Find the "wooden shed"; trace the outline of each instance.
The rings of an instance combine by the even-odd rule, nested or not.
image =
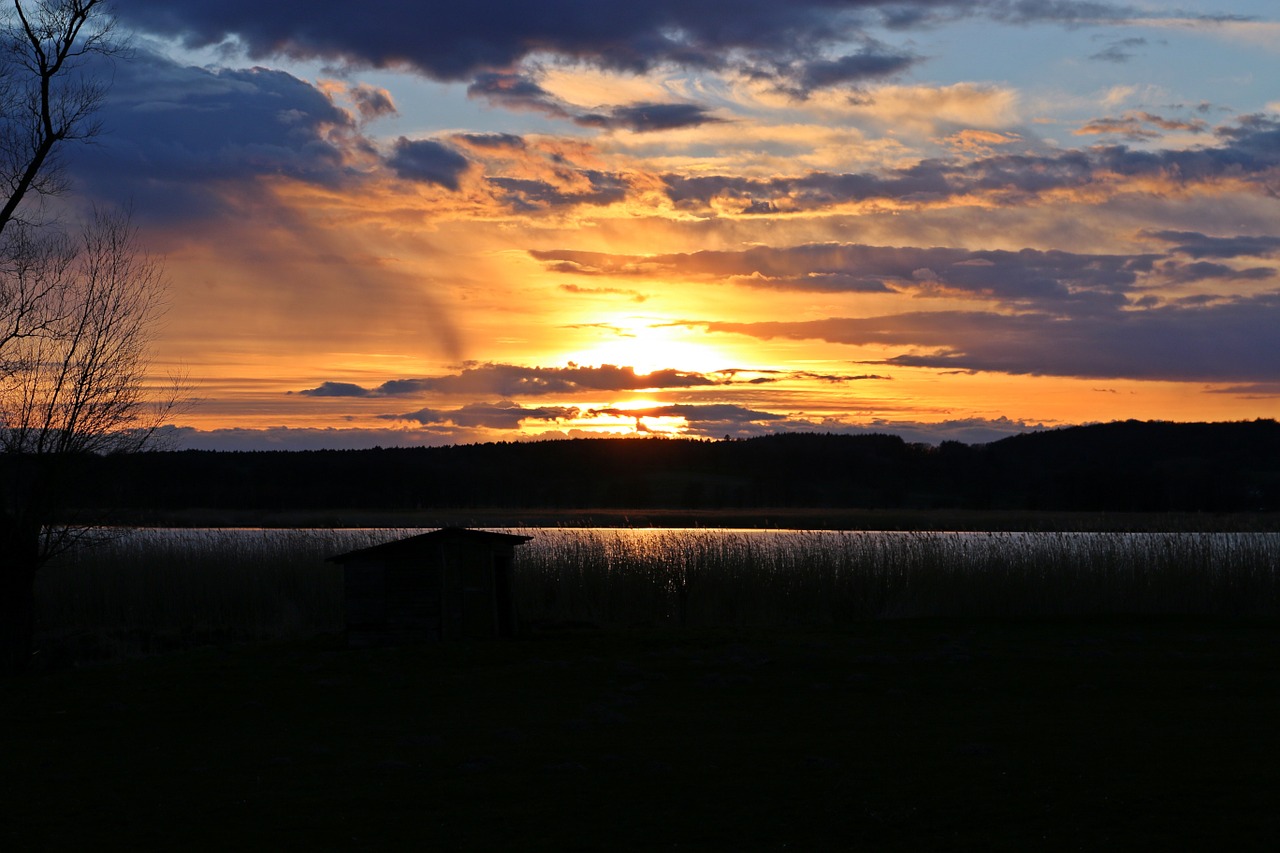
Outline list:
[[[445,528],[331,557],[329,561],[341,564],[344,570],[345,616],[349,645],[368,645],[409,640],[508,637],[516,633],[516,613],[512,582],[512,567],[515,547],[529,541],[532,537],[461,528]]]

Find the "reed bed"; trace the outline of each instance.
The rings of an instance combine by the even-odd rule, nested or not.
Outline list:
[[[327,557],[404,535],[407,531],[303,529],[238,529],[107,530],[94,544],[63,556],[43,569],[36,581],[38,643],[60,659],[115,659],[206,644],[302,637],[343,629],[342,567],[325,561]]]
[[[1280,536],[1273,534],[930,533],[621,530],[613,531],[543,531],[519,553],[521,612],[553,620],[579,620],[602,624],[672,624],[694,626],[834,624],[851,620],[926,617],[1016,618],[1121,615],[1191,615],[1253,617],[1280,615]]]
[[[799,531],[553,528],[515,530],[535,538],[517,550],[516,595],[520,619],[528,625],[581,624],[634,627],[725,627],[841,624],[855,620],[927,617],[1020,618],[1129,615],[1280,616],[1280,533],[907,533]],[[48,567],[40,576],[37,593],[39,630],[46,646],[78,658],[111,658],[198,644],[304,636],[343,629],[341,567],[324,561],[328,556],[418,532],[400,529],[202,530],[131,531]]]

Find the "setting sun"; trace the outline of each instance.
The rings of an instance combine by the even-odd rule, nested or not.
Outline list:
[[[638,374],[645,374],[670,369],[692,372],[711,372],[724,369],[735,363],[735,357],[731,356],[704,332],[673,324],[670,320],[649,316],[624,316],[589,324],[588,329],[600,339],[582,349],[565,353],[563,357],[569,362],[593,365],[608,364],[633,367]]]

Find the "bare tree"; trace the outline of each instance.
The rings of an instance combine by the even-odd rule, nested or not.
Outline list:
[[[34,244],[8,274],[17,291],[39,298],[29,313],[33,322],[31,330],[0,345],[0,416],[6,428],[0,434],[0,452],[45,455],[122,452],[141,449],[154,427],[144,415],[148,407],[143,385],[149,363],[149,343],[166,294],[161,264],[138,247],[136,231],[125,213],[97,213],[75,241],[58,234],[43,244]]]
[[[100,131],[97,113],[107,92],[106,82],[89,64],[94,56],[115,56],[123,47],[113,38],[111,21],[102,0],[13,0],[13,8],[5,11],[0,29],[0,183],[6,193],[0,212],[0,235],[19,214],[20,207],[30,194],[42,195],[59,193],[66,188],[58,155],[63,142],[90,138]]]
[[[0,620],[6,624],[4,648],[14,669],[29,655],[34,628],[34,580],[46,560],[94,535],[96,518],[84,519],[74,516],[78,472],[85,455],[140,451],[149,444],[156,430],[171,414],[182,394],[177,386],[161,395],[148,388],[150,345],[167,293],[161,264],[138,247],[136,230],[125,213],[97,214],[74,239],[55,233],[43,239],[9,240],[8,249],[18,249],[0,272],[0,289],[18,294],[16,308],[26,319],[4,316],[7,339],[0,339],[0,541]]]
[[[59,154],[65,142],[89,138],[98,132],[96,117],[107,86],[88,61],[94,55],[118,52],[103,0],[12,0],[12,8],[0,12],[0,189],[8,193],[0,198],[0,670],[20,669],[30,657],[34,632],[34,583],[39,569],[50,557],[84,540],[93,528],[72,518],[80,462],[88,455],[141,450],[172,409],[177,394],[155,404],[146,386],[151,338],[163,306],[164,282],[161,264],[142,250],[127,213],[95,213],[78,234],[70,235],[42,215],[41,197],[66,190]]]

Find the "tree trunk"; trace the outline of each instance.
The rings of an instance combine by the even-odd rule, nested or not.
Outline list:
[[[13,518],[0,518],[0,674],[10,674],[22,671],[30,666],[34,649],[35,617],[34,594],[35,578],[40,564],[39,553],[40,540],[39,527],[18,523]]]

